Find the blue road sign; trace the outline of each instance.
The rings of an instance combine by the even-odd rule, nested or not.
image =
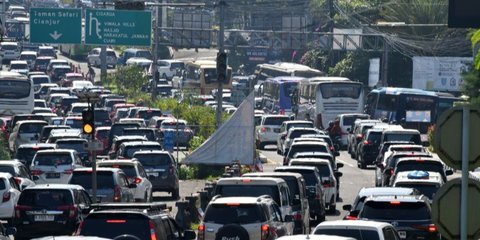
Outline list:
[[[24,36],[24,29],[25,25],[24,24],[19,22],[14,22],[8,21],[5,23],[6,35],[9,38],[23,38]]]
[[[171,152],[173,151],[174,147],[174,131],[165,131],[164,133],[163,146],[164,150]]]

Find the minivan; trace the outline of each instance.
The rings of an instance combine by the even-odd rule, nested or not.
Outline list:
[[[145,58],[151,60],[152,58],[152,54],[149,50],[145,49],[129,48],[127,49],[125,49],[120,55],[118,59],[118,64],[122,65],[126,65],[127,60],[133,57],[141,58]]]
[[[419,131],[414,129],[386,129],[385,131],[384,129],[380,142],[380,144],[384,142],[391,141],[405,141],[412,142],[419,145],[423,145],[422,144],[421,136]]]

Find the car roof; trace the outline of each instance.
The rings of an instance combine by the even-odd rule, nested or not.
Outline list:
[[[328,147],[328,143],[319,141],[306,141],[304,142],[295,142],[291,144],[290,148],[294,147],[292,146],[303,145],[317,145],[317,146],[319,145]]]
[[[104,167],[98,167],[96,168],[97,172],[100,171],[106,171],[115,172],[122,171],[122,172],[124,171],[118,168]],[[80,167],[82,168],[78,168],[74,169],[74,172],[91,172],[93,171],[92,168],[86,167]]]
[[[303,177],[300,173],[288,172],[250,172],[252,173],[247,173],[241,176],[244,177],[273,177],[292,176],[298,178],[303,178]]]
[[[370,196],[365,199],[365,204],[367,201],[386,202],[396,201],[403,202],[428,202],[428,201],[424,195],[379,195],[377,196]]]
[[[30,123],[45,123],[49,124],[44,120],[21,120],[16,123],[18,125]]]
[[[48,237],[34,238],[37,240],[110,240],[109,238],[105,238],[89,236],[46,236]]]
[[[323,152],[297,152],[299,153],[295,153],[294,156],[327,156],[331,157],[333,156],[329,153]]]
[[[135,156],[141,154],[166,154],[170,155],[171,154],[167,151],[161,150],[140,150],[142,151],[137,151],[132,155]]]
[[[330,235],[318,234],[320,235],[314,234],[306,235],[302,234],[299,234],[295,235],[283,236],[277,239],[278,240],[355,240],[355,238],[346,237]]]
[[[300,158],[294,159],[296,158],[289,160],[289,163],[315,163],[315,165],[330,165],[330,161],[325,159],[309,158]],[[311,165],[306,165],[309,166]]]
[[[294,170],[308,170],[315,171],[317,168],[313,166],[306,166],[298,165],[296,166],[280,166],[275,168],[275,170],[278,170],[287,171],[291,169]]]
[[[99,161],[96,163],[100,165],[105,164],[110,164],[127,165],[137,165],[139,162],[135,159],[107,159]]]
[[[124,147],[130,146],[134,146],[138,145],[143,146],[161,146],[160,143],[159,143],[155,141],[133,141],[129,142],[125,142],[121,144],[126,146]]]
[[[415,192],[415,189],[411,188],[397,187],[364,187],[359,191],[358,195],[360,198],[363,197],[381,195],[410,195]]]
[[[76,141],[86,142],[89,140],[82,138],[63,138],[56,140],[56,143],[61,142]]]
[[[37,151],[37,154],[48,153],[72,153],[76,152],[76,150],[70,149],[44,149],[46,150],[41,150]]]
[[[392,148],[398,147],[401,148],[424,148],[424,146],[416,144],[392,144],[394,145],[390,145],[387,147]]]
[[[131,139],[134,140],[141,139],[145,139],[146,142],[147,140],[148,139],[144,136],[136,135],[128,135],[124,136],[116,136],[115,135],[114,140],[119,141]]]
[[[351,220],[335,220],[333,221],[325,221],[319,224],[315,229],[322,228],[340,228],[357,229],[372,228],[376,229],[380,229],[384,227],[391,226],[389,223],[372,221],[358,220],[353,221]]]
[[[428,178],[412,178],[411,179],[410,174],[417,171],[407,171],[403,172],[400,172],[396,175],[394,184],[399,182],[406,183],[404,182],[415,183],[443,183],[443,180],[441,174],[437,172],[426,171],[422,171],[422,172],[426,172],[428,174]]]
[[[311,121],[301,120],[291,120],[283,122],[288,125],[289,124],[302,123],[306,123],[314,125],[313,124]]]
[[[6,172],[0,172],[0,178],[11,178],[12,176],[10,173]]]
[[[0,160],[0,166],[10,166],[23,165],[23,163],[18,160],[14,159],[12,160]]]
[[[84,190],[84,188],[82,186],[73,184],[38,184],[36,185],[27,187],[26,189],[71,189]]]
[[[411,161],[424,162],[437,162],[443,165],[443,162],[439,159],[438,159],[431,157],[407,157],[403,158],[399,158],[397,164],[397,166],[402,163],[405,162]]]
[[[286,181],[283,180],[283,179],[271,177],[232,177],[230,178],[221,178],[217,181],[217,185],[236,183],[260,184],[272,184],[270,183],[278,184]]]
[[[259,203],[258,199],[260,198],[258,197],[221,197],[213,199],[212,200],[211,204],[227,204],[231,203],[248,204],[255,204]]]

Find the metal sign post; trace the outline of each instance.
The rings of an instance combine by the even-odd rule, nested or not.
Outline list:
[[[467,240],[468,214],[468,184],[469,170],[468,172],[469,164],[469,144],[470,137],[469,133],[470,125],[470,106],[463,106],[462,126],[462,169],[461,192],[461,211],[460,224],[461,228],[460,235],[462,240]]]

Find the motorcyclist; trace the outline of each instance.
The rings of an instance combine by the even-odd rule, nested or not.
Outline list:
[[[341,137],[341,128],[339,122],[339,120],[335,120],[330,129],[330,124],[329,127],[329,134],[332,140],[334,140],[339,137]]]

